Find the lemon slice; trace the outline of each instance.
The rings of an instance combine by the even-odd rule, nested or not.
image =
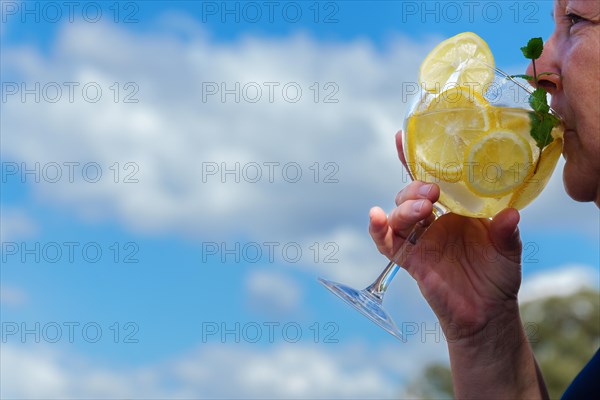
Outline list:
[[[492,82],[494,77],[494,58],[486,42],[477,35],[471,32],[464,32],[442,42],[431,51],[420,66],[419,80],[424,86],[427,91],[438,93],[446,84],[462,85],[477,85],[480,92]]]
[[[478,196],[498,198],[510,193],[523,184],[534,167],[533,163],[531,146],[523,137],[510,131],[499,130],[490,132],[470,145],[467,151],[465,162],[468,167],[468,173],[464,174],[465,182],[468,188]]]
[[[471,142],[477,139],[489,129],[488,103],[482,96],[466,87],[454,87],[437,95],[428,105],[425,111],[412,115],[408,120],[406,138],[406,159],[412,167],[413,177],[420,179],[419,167],[437,179],[444,181],[455,182],[461,180],[466,150]]]
[[[562,138],[557,138],[542,150],[541,157],[537,170],[532,174],[528,178],[524,184],[512,197],[509,203],[509,207],[522,209],[537,197],[542,191],[551,177],[562,151],[562,147],[563,143]]]

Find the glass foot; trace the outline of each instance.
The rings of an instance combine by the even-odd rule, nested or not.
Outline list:
[[[383,308],[380,300],[365,290],[357,290],[342,284],[326,280],[322,278],[317,278],[326,288],[367,317],[373,322],[397,338],[403,340],[402,334],[392,319]]]

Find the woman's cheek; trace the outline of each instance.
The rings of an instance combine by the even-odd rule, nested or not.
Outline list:
[[[599,45],[597,41],[587,36],[577,38],[573,38],[570,44],[564,53],[562,73],[564,93],[567,99],[569,108],[575,112],[573,116],[576,120],[571,122],[577,124],[577,120],[580,120],[584,114],[588,114],[586,119],[589,119],[589,114],[591,110],[591,105],[597,103],[600,90],[600,59],[598,47],[593,47]]]

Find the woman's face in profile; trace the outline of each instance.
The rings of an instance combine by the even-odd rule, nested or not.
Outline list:
[[[600,207],[600,0],[556,0],[554,8],[555,30],[544,46],[544,51],[540,59],[536,63],[537,72],[555,72],[562,77],[544,76],[540,86],[545,87],[552,95],[552,107],[564,118],[566,125],[565,140],[563,152],[566,162],[563,177],[567,193],[574,199],[580,201],[594,201]],[[532,74],[531,65],[527,73]]]

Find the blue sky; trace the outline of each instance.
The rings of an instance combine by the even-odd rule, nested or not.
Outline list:
[[[63,2],[52,3],[63,13],[56,23],[47,2],[2,2],[1,68],[3,97],[11,84],[58,84],[63,94],[57,102],[47,101],[56,92],[41,93],[41,102],[15,94],[2,101],[2,270],[2,395],[21,398],[50,394],[57,397],[236,397],[314,398],[389,397],[404,393],[404,386],[427,362],[447,359],[444,343],[433,336],[412,335],[406,344],[397,341],[330,295],[315,279],[320,275],[364,287],[386,264],[369,240],[367,229],[369,206],[391,207],[396,192],[406,183],[393,147],[393,135],[403,120],[402,83],[415,80],[421,59],[441,40],[463,31],[475,31],[489,43],[499,67],[518,74],[525,66],[518,48],[532,36],[548,36],[552,29],[550,1],[426,2],[399,1],[279,2],[270,20],[268,2],[228,2],[226,6],[240,13],[222,15],[224,2],[161,1],[115,2],[82,2],[72,23]],[[556,287],[567,291],[598,284],[598,211],[593,205],[572,203],[563,192],[558,170],[544,194],[522,213],[525,289],[533,299],[536,280],[556,275]],[[401,272],[391,286],[385,305],[399,324],[415,324],[435,331],[435,320],[411,279]],[[202,97],[207,84],[232,89],[236,84],[264,94],[257,103],[248,100],[254,92],[244,92],[237,103],[233,95]],[[98,102],[90,102],[79,89],[91,83],[103,91]],[[13,327],[34,329],[39,322],[41,338],[8,334]],[[23,164],[29,168],[40,162],[41,182],[20,175]],[[281,89],[286,85],[303,90],[300,100],[292,102]],[[240,163],[240,183],[230,174],[221,175],[222,165],[233,168]],[[40,383],[33,388],[18,377],[26,369]],[[65,82],[77,82],[74,101],[69,101]],[[55,184],[51,182],[56,162],[64,175]],[[64,336],[52,344],[54,325],[60,325]],[[75,166],[74,182],[67,180],[67,162]],[[257,183],[250,182],[258,164],[263,178]],[[66,336],[71,322],[76,332],[72,344]],[[96,327],[103,329],[98,342],[90,343]],[[222,327],[240,334],[239,344],[233,332],[221,338]],[[269,102],[267,81],[272,83],[274,99]],[[21,14],[26,6],[41,14]],[[261,339],[252,343],[258,325]],[[67,243],[74,243],[73,261]],[[266,180],[272,166],[273,182]]]

